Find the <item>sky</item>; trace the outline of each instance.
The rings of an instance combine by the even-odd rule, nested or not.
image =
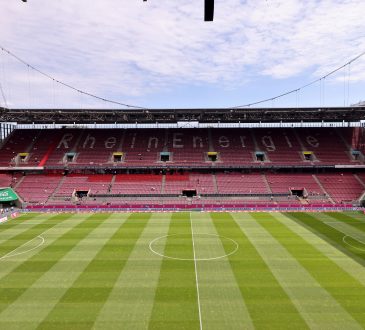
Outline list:
[[[365,51],[365,0],[215,0],[215,18],[213,22],[204,22],[204,0],[198,0],[82,0],[29,0],[25,3],[20,0],[0,0],[0,46],[55,79],[45,77],[0,49],[0,105],[12,108],[126,108],[118,104],[101,101],[58,84],[56,79],[83,91],[106,99],[133,106],[147,108],[226,108],[242,106],[266,99],[272,99],[255,106],[268,107],[347,106],[365,99],[365,55],[337,72],[306,88],[299,88],[343,65]],[[274,100],[275,96],[295,89],[299,91]]]

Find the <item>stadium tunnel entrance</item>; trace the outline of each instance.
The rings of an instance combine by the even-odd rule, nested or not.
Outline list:
[[[86,197],[88,196],[89,192],[89,190],[76,190],[75,193],[75,197],[81,198]]]
[[[292,195],[299,197],[304,197],[305,193],[305,189],[303,188],[291,188],[290,191]]]
[[[184,189],[182,192],[182,196],[185,196],[191,198],[197,196],[197,192],[196,189]]]

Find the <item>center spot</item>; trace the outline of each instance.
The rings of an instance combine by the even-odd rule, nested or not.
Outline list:
[[[151,241],[148,248],[155,254],[165,258],[179,260],[194,260],[193,254],[192,235],[190,234],[172,234],[158,237]],[[196,260],[215,260],[230,256],[238,250],[238,243],[230,238],[213,234],[194,234],[194,241]],[[169,241],[168,245],[165,245],[167,237]],[[224,250],[223,243],[226,248]]]

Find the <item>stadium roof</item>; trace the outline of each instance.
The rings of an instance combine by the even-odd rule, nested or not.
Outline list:
[[[214,123],[218,122],[225,123],[242,122],[240,123],[269,122],[295,122],[342,121],[359,121],[365,119],[365,106],[355,106],[351,107],[324,107],[302,108],[233,108],[229,109],[225,108],[207,109],[154,109],[142,110],[130,109],[124,110],[106,109],[14,109],[0,108],[0,122],[16,122],[20,124],[34,123],[39,124],[45,124],[54,123],[65,124],[76,123],[85,124],[140,123],[173,123],[187,121],[197,121],[203,123]]]

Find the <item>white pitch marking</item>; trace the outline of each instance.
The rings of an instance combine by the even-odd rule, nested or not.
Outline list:
[[[39,235],[32,239],[28,241],[23,244],[5,255],[1,257],[0,256],[0,260],[1,260],[12,257],[24,254],[32,251],[36,249],[44,244],[45,240],[42,236]],[[40,238],[41,240],[41,242],[36,246],[28,250],[13,254],[13,252],[30,242],[37,238]]]
[[[229,256],[233,254],[238,250],[239,246],[239,245],[236,241],[232,239],[227,237],[214,234],[199,234],[197,235],[202,235],[213,236],[223,238],[232,242],[235,246],[234,250],[227,254],[220,256],[208,258],[195,258],[196,261],[203,261],[216,260],[224,258]],[[195,259],[191,258],[181,258],[168,256],[158,252],[152,248],[153,244],[159,240],[170,236],[179,236],[179,234],[172,234],[170,235],[166,235],[158,237],[154,239],[149,243],[149,247],[150,251],[159,256],[169,259],[185,261],[192,261]]]
[[[194,234],[191,216],[191,214],[189,211],[189,216],[190,220],[192,237],[193,253],[194,262],[195,272],[196,285],[197,293],[198,308],[199,314],[200,330],[204,329],[203,328],[202,324],[201,309],[200,303],[199,286],[198,276],[197,269],[197,263],[195,249]]]
[[[354,246],[346,241],[347,236],[348,237],[351,238],[364,245],[365,247],[365,243],[357,239],[356,238],[349,235],[347,235],[343,236],[343,239],[342,239],[344,243],[351,247],[360,251],[361,251],[365,252],[365,249],[364,249]]]
[[[332,221],[322,221],[323,223],[328,224],[334,223],[337,224],[354,224],[365,225],[365,221],[364,223],[360,222],[348,222]]]
[[[351,247],[360,251],[361,251],[365,252],[365,249],[360,248],[352,245],[346,241],[346,237],[347,237],[351,238],[364,245],[365,247],[365,243],[362,241],[350,235],[349,235],[338,228],[335,228],[337,227],[331,225],[331,223],[341,224],[341,222],[333,221],[325,221],[327,222],[322,222],[324,223],[330,227],[331,227],[336,230],[340,232],[344,235],[342,239],[343,242],[347,245]],[[356,223],[358,222],[353,222]]]

